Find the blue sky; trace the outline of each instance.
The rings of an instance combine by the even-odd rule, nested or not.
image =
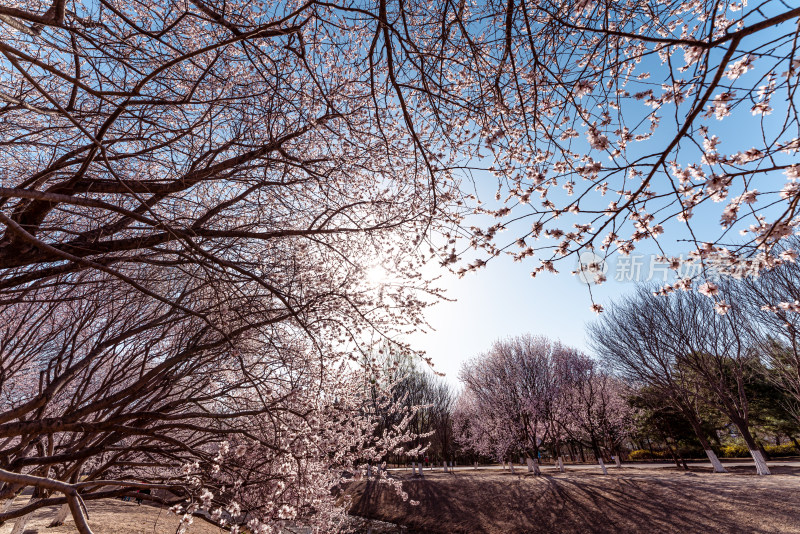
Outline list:
[[[533,280],[529,273],[539,262],[531,259],[517,264],[509,257],[502,255],[489,261],[487,266],[460,279],[443,269],[430,267],[427,276],[442,275],[441,284],[453,302],[442,302],[430,309],[427,315],[433,331],[416,334],[408,339],[416,348],[427,351],[438,371],[445,372],[450,383],[457,384],[458,369],[465,360],[488,349],[495,339],[523,333],[542,334],[583,350],[588,348],[584,326],[598,317],[590,308],[591,302],[587,286],[569,272],[578,266],[574,256],[556,265],[561,274],[541,274]],[[782,132],[787,102],[784,93],[776,93],[771,101],[777,112],[765,118],[752,116],[747,101],[734,110],[731,116],[720,122],[713,117],[700,117],[695,124],[708,126],[711,134],[722,138],[718,150],[723,154],[732,154],[754,147],[765,147],[762,131],[785,142],[798,134],[791,131]],[[687,100],[678,112],[667,106],[657,112],[665,120],[651,139],[630,147],[630,159],[663,150],[692,103]],[[720,203],[706,202],[695,209],[691,224],[699,240],[716,240],[721,236],[720,213],[732,197],[740,192],[733,185],[728,199]],[[621,257],[615,254],[610,260],[608,281],[600,286],[592,285],[594,301],[607,308],[613,300],[633,290],[635,282],[614,280]],[[658,239],[667,255],[685,256],[694,247],[684,223],[673,220],[664,223],[666,233]],[[492,205],[498,181],[487,173],[476,172],[474,185],[466,181],[461,187],[471,192],[473,187],[486,206]],[[737,79],[729,89],[740,91],[761,83],[767,70],[775,67],[779,76],[783,65],[759,60],[756,68]],[[780,190],[787,178],[780,171],[756,176],[750,186],[763,194]],[[660,252],[651,240],[639,244],[635,253],[641,257],[642,277],[647,280],[651,263]],[[644,70],[653,70],[654,80],[640,82],[643,87],[651,83],[656,92],[665,73],[657,58],[649,58],[640,66]],[[501,245],[512,241],[526,232],[532,220],[524,219],[511,225],[497,244]],[[724,243],[732,247],[743,241],[737,231],[754,222],[750,215],[733,227],[723,238]],[[699,151],[684,141],[678,161],[682,165],[699,161]],[[785,156],[778,154],[775,160],[764,160],[763,165],[795,163],[796,155]],[[652,112],[640,103],[632,102],[624,115]],[[558,187],[547,196],[559,205],[568,201]],[[654,181],[654,189],[660,192],[668,182],[665,176],[659,174]],[[786,206],[780,203],[761,212],[771,218]],[[574,150],[588,150],[588,146],[582,138],[575,141]],[[616,195],[596,199],[604,208]],[[514,217],[525,214],[525,206],[514,209]],[[551,244],[545,239],[534,244],[541,247]],[[657,213],[657,223],[664,216],[673,213]],[[481,161],[481,167],[489,167],[491,161]],[[573,221],[569,220],[559,227],[568,228]],[[485,228],[493,222],[484,222],[478,225]],[[751,49],[756,48],[756,43],[747,42]],[[628,227],[623,236],[631,235]],[[702,137],[694,140],[702,144]],[[759,38],[772,38],[771,34]]]

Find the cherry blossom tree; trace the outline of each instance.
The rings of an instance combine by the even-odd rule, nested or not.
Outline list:
[[[0,5],[0,307],[5,321],[0,357],[3,498],[25,485],[61,495],[30,503],[67,503],[81,532],[90,532],[80,502],[113,486],[151,485],[196,498],[181,512],[213,514],[220,495],[229,501],[216,520],[268,531],[275,521],[302,519],[327,529],[325,491],[337,477],[321,475],[328,464],[335,473],[398,447],[406,434],[405,417],[376,445],[364,406],[353,432],[342,432],[334,398],[352,414],[358,363],[377,339],[395,338],[424,324],[423,308],[439,294],[418,272],[432,258],[463,273],[516,246],[519,261],[538,254],[534,275],[583,249],[629,254],[640,240],[656,240],[674,220],[687,223],[697,258],[750,272],[781,262],[769,250],[796,227],[798,123],[793,100],[797,75],[796,24],[800,11],[775,0],[754,6],[729,1],[529,2],[251,2],[40,0]],[[495,453],[505,455],[516,447],[535,452],[539,439],[555,439],[539,371],[490,402],[515,416],[494,420]],[[214,487],[215,465],[288,484],[285,501],[279,484]],[[602,377],[582,383],[581,403],[610,407],[614,381]],[[467,181],[482,169],[497,177],[497,203],[465,194]],[[591,441],[613,443],[611,417],[592,407]],[[355,445],[301,440],[309,428],[372,444],[374,454]],[[720,200],[720,231],[692,227],[692,213],[713,209]],[[464,221],[469,210],[498,219],[486,225]],[[464,241],[484,255],[464,266]],[[510,243],[499,242],[502,229],[524,225]],[[727,136],[731,120],[757,135]],[[725,236],[736,229],[744,232],[744,243],[728,244]],[[236,451],[257,451],[268,463],[256,470],[257,458]],[[352,456],[325,463],[340,446]],[[386,274],[378,285],[369,279],[375,269]],[[758,185],[779,176],[781,188]]]
[[[7,520],[49,504],[67,502],[79,531],[90,532],[81,501],[147,487],[196,498],[181,512],[213,514],[219,498],[227,501],[215,520],[267,531],[276,521],[295,520],[328,529],[331,491],[339,476],[400,447],[407,430],[403,420],[378,437],[367,410],[356,402],[359,354],[370,351],[370,339],[392,337],[422,324],[421,311],[436,291],[417,274],[425,236],[456,218],[454,182],[444,172],[434,178],[433,156],[441,150],[443,136],[415,125],[397,91],[393,70],[386,11],[375,8],[368,17],[352,6],[237,2],[220,7],[168,1],[151,4],[53,2],[0,7],[0,127],[2,131],[0,201],[0,299],[6,332],[0,357],[3,497],[31,484],[49,496],[2,516]],[[213,482],[219,468],[257,474],[257,480],[234,490]],[[255,458],[224,455],[226,442],[259,453]],[[375,284],[369,277],[372,269],[382,270],[390,282]],[[312,431],[325,441],[302,439]]]
[[[491,455],[502,461],[514,454],[523,453],[534,459],[539,458],[540,447],[549,447],[558,458],[562,444],[567,438],[589,448],[602,463],[602,451],[608,450],[617,455],[630,423],[624,389],[620,381],[600,370],[592,360],[574,350],[540,337],[527,335],[496,342],[490,351],[466,363],[460,374],[464,390],[456,406],[455,425],[459,433],[457,439],[466,447],[480,454]]]
[[[798,123],[795,98],[798,70],[797,25],[800,9],[779,1],[756,2],[705,0],[679,2],[635,1],[533,2],[515,0],[468,7],[463,11],[481,20],[484,31],[464,46],[473,75],[460,84],[467,87],[480,76],[483,101],[494,104],[474,116],[483,151],[497,182],[496,202],[484,197],[475,210],[496,219],[465,232],[471,245],[486,252],[459,272],[480,268],[503,251],[521,261],[536,257],[532,273],[557,272],[558,263],[589,249],[606,258],[614,253],[629,255],[638,245],[650,243],[677,272],[682,260],[663,251],[678,237],[686,238],[693,259],[719,271],[756,273],[783,260],[770,253],[774,244],[796,231]],[[455,10],[453,27],[468,28],[469,15]],[[599,284],[606,280],[597,261],[587,267]],[[707,223],[709,219],[719,220],[720,228]],[[730,238],[735,231],[742,234],[740,241]],[[458,37],[447,34],[455,47]],[[678,287],[693,281],[680,279]]]
[[[607,474],[603,458],[611,455],[620,458],[621,447],[631,428],[631,409],[627,401],[628,388],[620,379],[601,369],[595,362],[584,355],[576,354],[566,381],[569,386],[565,388],[561,403],[570,416],[561,423],[568,436],[591,450],[603,473]]]
[[[369,463],[406,450],[415,436],[409,432],[410,413],[377,434],[378,420],[369,415],[361,388],[364,370],[342,356],[316,359],[310,341],[280,320],[252,325],[230,314],[224,336],[201,320],[128,289],[127,284],[107,280],[90,295],[81,284],[52,303],[11,303],[2,309],[5,322],[0,351],[3,396],[0,402],[1,499],[12,498],[22,487],[33,486],[39,493],[28,504],[0,513],[0,520],[23,518],[38,508],[67,503],[79,532],[92,532],[81,503],[151,488],[152,494],[136,496],[169,506],[182,516],[185,529],[198,514],[234,531],[244,524],[253,532],[267,532],[287,521],[324,530],[336,528],[347,508],[332,491],[348,476],[365,477]],[[393,405],[388,389],[377,402]]]

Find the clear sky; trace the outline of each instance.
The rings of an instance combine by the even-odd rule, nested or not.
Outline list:
[[[436,370],[445,373],[449,382],[456,385],[458,370],[465,360],[488,349],[493,341],[499,338],[523,333],[542,334],[580,349],[588,349],[584,326],[598,317],[590,308],[591,303],[586,285],[567,271],[576,267],[575,262],[559,266],[562,272],[558,274],[543,274],[534,279],[530,277],[531,264],[514,262],[510,257],[501,256],[492,260],[486,268],[459,278],[441,269],[442,285],[454,302],[442,302],[429,309],[428,316],[430,324],[435,330],[415,335],[410,339],[416,348],[424,350],[432,357]],[[607,305],[614,296],[622,294],[635,288],[633,281],[615,281],[616,265],[612,264],[607,275],[609,280],[600,286],[592,286],[596,302]],[[649,273],[649,257],[643,257],[641,263],[641,273],[645,279]],[[622,266],[619,270],[627,276],[630,271]]]

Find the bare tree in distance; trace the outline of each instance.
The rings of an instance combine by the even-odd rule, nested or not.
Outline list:
[[[662,297],[653,295],[651,287],[639,286],[635,294],[615,303],[603,317],[588,327],[592,350],[604,364],[631,383],[654,388],[661,393],[661,399],[673,405],[689,421],[715,472],[726,472],[711,446],[699,415],[700,403],[705,402],[699,395],[695,382],[678,368],[676,355],[664,330],[663,315],[665,308],[662,302],[655,302]]]
[[[800,330],[800,268],[796,262],[787,262],[757,278],[747,278],[731,285],[731,290],[737,302],[746,309],[746,313],[753,319],[748,323],[755,330],[753,338],[758,341],[768,369],[766,377],[787,394],[783,397],[785,410],[800,424]],[[798,241],[796,237],[787,241],[786,247],[797,247]]]
[[[725,293],[715,286],[714,295],[705,296],[693,291],[683,291],[664,296],[649,294],[643,289],[631,301],[629,312],[655,318],[648,326],[648,335],[644,341],[634,333],[616,341],[605,337],[611,345],[624,346],[620,351],[600,353],[630,374],[638,374],[639,379],[648,378],[650,382],[676,388],[676,392],[680,393],[680,386],[694,383],[701,395],[724,414],[736,427],[749,450],[760,475],[771,474],[750,429],[750,408],[745,385],[759,357],[744,308],[738,305],[730,306],[723,315],[718,312],[718,306],[712,298],[719,295],[731,301],[731,293],[724,283]],[[645,349],[638,361],[621,362],[623,355],[629,351],[634,352],[643,344]],[[625,317],[625,324],[631,324],[629,315],[619,311],[609,322]],[[631,370],[636,366],[642,366],[642,370]]]

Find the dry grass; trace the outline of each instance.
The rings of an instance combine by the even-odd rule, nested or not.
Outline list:
[[[90,526],[95,534],[162,534],[175,532],[179,522],[178,517],[159,507],[144,504],[140,506],[133,502],[124,502],[114,498],[87,502]],[[72,534],[76,531],[73,520],[69,514],[64,525],[52,528],[46,528],[57,514],[57,507],[48,507],[38,510],[26,524],[24,534]],[[190,534],[219,534],[223,531],[196,517],[189,529]],[[0,534],[8,534],[13,530],[13,520],[0,527]],[[15,507],[26,504],[29,496],[20,496],[15,503]]]
[[[498,471],[459,471],[454,474],[432,473],[422,481],[403,474],[404,487],[412,499],[422,501],[416,508],[403,502],[389,489],[373,482],[352,484],[348,490],[355,498],[352,513],[403,525],[409,528],[403,532],[458,533],[538,533],[542,532],[689,533],[800,533],[800,469],[792,467],[773,467],[773,476],[759,477],[752,473],[753,469],[733,467],[728,474],[712,474],[710,470],[696,467],[688,473],[674,469],[609,468],[609,475],[585,471],[550,474],[538,477]]]

